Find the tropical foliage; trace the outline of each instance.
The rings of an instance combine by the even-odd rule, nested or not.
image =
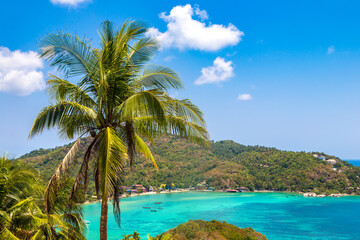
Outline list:
[[[210,143],[210,148],[203,148],[183,139],[171,137],[155,139],[155,144],[150,147],[160,171],[155,170],[149,162],[139,155],[135,163],[136,171],[132,171],[129,167],[125,167],[126,179],[123,185],[141,184],[147,187],[151,186],[156,187],[169,182],[174,183],[176,187],[183,188],[197,185],[205,180],[209,187],[214,187],[218,190],[226,190],[227,188],[246,187],[251,191],[256,189],[261,190],[290,191],[314,191],[318,193],[355,193],[360,194],[360,167],[355,167],[347,162],[322,153],[327,158],[337,159],[336,170],[332,169],[336,166],[313,156],[313,153],[284,151],[271,148],[256,146],[246,146],[230,141],[221,141]],[[67,145],[55,149],[35,151],[23,156],[19,161],[26,162],[42,171],[44,179],[48,180],[64,154],[71,145]],[[84,139],[83,145],[78,152],[83,152],[91,141]],[[91,184],[87,193],[95,195],[95,187]]]
[[[187,138],[196,143],[206,144],[208,139],[204,118],[200,109],[189,100],[179,100],[169,96],[168,91],[172,89],[178,90],[184,88],[177,73],[166,67],[152,64],[148,64],[158,48],[157,40],[145,36],[147,29],[136,21],[125,22],[118,30],[109,22],[105,20],[99,31],[100,43],[98,48],[93,47],[90,41],[71,34],[59,32],[47,35],[40,42],[40,51],[41,57],[47,60],[51,66],[57,67],[58,71],[63,73],[65,77],[50,75],[48,82],[48,91],[53,104],[43,108],[34,121],[29,138],[41,133],[46,129],[57,127],[61,136],[71,139],[77,136],[91,136],[91,142],[86,149],[68,201],[68,207],[77,200],[80,187],[87,187],[89,171],[93,172],[96,192],[102,200],[102,205],[100,225],[101,239],[107,239],[107,226],[108,198],[113,197],[114,212],[116,220],[120,225],[120,214],[119,201],[120,187],[124,180],[124,169],[127,164],[133,166],[136,152],[140,152],[157,168],[155,160],[143,138],[152,141],[155,136],[171,134]],[[80,145],[80,138],[74,144],[56,170],[45,190],[47,211],[51,208],[52,195],[59,190],[60,182],[73,162]],[[69,81],[72,76],[79,80],[76,84]]]
[[[53,204],[53,208],[49,214],[45,214],[42,195],[43,189],[38,178],[38,172],[2,157],[0,160],[0,239],[16,240],[25,239],[43,239],[47,240],[66,239],[72,240],[81,239],[85,239],[83,235],[85,231],[85,226],[79,213],[75,211],[71,213],[65,212],[62,203],[65,199],[60,196],[62,195],[57,196]]]
[[[196,220],[191,220],[174,228],[155,237],[148,237],[148,240],[196,240],[201,239],[224,240],[266,240],[267,238],[262,234],[256,231],[251,228],[246,228],[242,229],[234,225],[214,220],[210,221]],[[139,240],[141,239],[135,231],[134,234],[128,235],[123,238],[123,240]]]

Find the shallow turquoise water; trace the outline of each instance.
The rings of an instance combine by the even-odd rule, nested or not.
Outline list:
[[[160,194],[134,197],[121,200],[122,218],[121,230],[117,225],[112,214],[112,209],[109,209],[108,240],[118,240],[125,234],[130,234],[135,230],[140,233],[143,238],[149,233],[154,236],[189,220],[189,219],[218,220],[234,224],[240,227],[250,227],[264,234],[270,239],[280,240],[285,239],[310,239],[323,240],[360,239],[360,196],[354,196],[335,198],[306,198],[296,194],[280,193],[235,193],[203,192],[187,192],[181,193]],[[92,240],[99,239],[100,202],[84,206],[85,219],[90,221],[87,239]],[[151,212],[149,208],[144,210],[143,206],[155,208],[162,207],[158,212]],[[164,202],[155,206],[154,202]]]

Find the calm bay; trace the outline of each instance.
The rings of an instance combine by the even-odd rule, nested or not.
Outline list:
[[[224,221],[243,228],[250,227],[266,235],[268,239],[284,240],[289,239],[315,239],[319,240],[340,239],[360,239],[360,196],[310,198],[297,194],[273,192],[269,193],[235,193],[209,192],[186,192],[182,193],[174,193],[146,195],[123,199],[121,201],[121,228],[118,227],[112,214],[112,208],[109,208],[108,233],[108,240],[119,240],[126,234],[131,234],[136,230],[146,240],[148,235],[155,236],[191,219],[215,220]],[[84,218],[90,222],[87,236],[89,240],[99,239],[100,203],[84,205]],[[160,204],[153,204],[160,201]]]

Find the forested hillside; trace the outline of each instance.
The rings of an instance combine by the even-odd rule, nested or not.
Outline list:
[[[262,190],[289,191],[314,191],[320,193],[355,193],[360,194],[360,178],[360,167],[356,167],[335,157],[320,153],[314,153],[283,151],[271,148],[256,146],[245,146],[228,140],[224,141],[212,142],[208,148],[199,146],[178,138],[162,138],[156,140],[151,148],[160,170],[155,169],[152,164],[139,155],[133,169],[126,168],[127,175],[125,185],[129,186],[138,183],[147,187],[151,186],[158,187],[162,184],[174,183],[176,187],[181,188],[195,186],[200,183],[206,183],[208,187],[213,187],[218,190],[230,188],[245,187],[251,191],[255,189]],[[33,151],[19,158],[18,160],[29,164],[39,170],[44,180],[49,179],[60,162],[70,148],[72,144],[47,150],[42,149]],[[82,146],[78,154],[78,159],[83,155],[85,147],[88,143],[88,139],[82,139]],[[336,161],[335,165],[314,156],[323,156],[327,159],[331,158]],[[75,176],[78,168],[72,168],[71,177]],[[94,188],[91,184],[89,194],[94,194]]]

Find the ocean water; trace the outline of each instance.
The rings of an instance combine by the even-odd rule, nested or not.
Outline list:
[[[145,240],[148,234],[155,236],[191,219],[215,220],[226,221],[242,228],[250,227],[266,235],[268,239],[283,240],[307,239],[326,240],[353,240],[360,239],[360,196],[352,196],[337,198],[328,197],[322,198],[307,198],[297,194],[281,193],[231,193],[209,192],[186,192],[180,193],[159,194],[133,197],[121,200],[122,219],[121,228],[118,227],[112,214],[112,208],[109,207],[108,232],[108,240],[120,240],[123,235],[133,233],[135,229]],[[99,240],[100,202],[83,206],[85,219],[90,221],[87,237],[90,240]],[[161,207],[157,212],[151,212],[149,208],[144,210],[143,206],[152,208]],[[157,206],[154,202],[163,202]]]
[[[351,159],[353,160],[344,160],[354,165],[355,166],[360,166],[360,160],[356,159]]]

